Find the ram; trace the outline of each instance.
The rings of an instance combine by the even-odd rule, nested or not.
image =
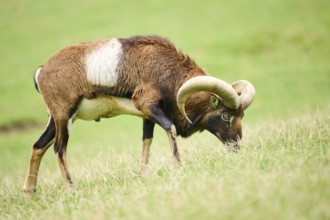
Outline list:
[[[143,119],[143,140],[140,167],[141,173],[145,172],[148,163],[150,146],[152,141],[155,123],[159,125],[166,131],[174,163],[180,163],[179,151],[176,140],[176,136],[188,137],[198,131],[208,130],[227,146],[238,150],[242,136],[241,121],[245,110],[253,101],[255,94],[255,90],[252,84],[245,80],[241,80],[231,84],[211,76],[184,53],[176,48],[170,41],[165,38],[157,36],[136,36],[129,38],[114,38],[109,40],[93,41],[67,47],[58,52],[36,71],[34,78],[36,88],[42,95],[48,110],[49,120],[45,130],[33,146],[27,175],[24,187],[26,192],[33,194],[36,190],[38,172],[42,157],[48,148],[54,143],[54,149],[62,175],[67,186],[74,188],[67,164],[66,154],[70,128],[76,119],[91,120],[98,121],[102,118],[108,118],[123,114],[137,115]]]

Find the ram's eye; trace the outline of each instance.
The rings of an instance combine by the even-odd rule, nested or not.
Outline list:
[[[221,117],[223,121],[228,122],[230,121],[230,114],[226,112],[225,112],[221,114]]]

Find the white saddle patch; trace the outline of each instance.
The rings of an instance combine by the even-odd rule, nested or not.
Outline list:
[[[118,39],[114,38],[106,43],[100,47],[96,49],[87,55],[85,59],[87,79],[94,85],[107,86],[111,87],[116,85],[119,76],[118,71],[118,65],[123,53],[122,45]]]

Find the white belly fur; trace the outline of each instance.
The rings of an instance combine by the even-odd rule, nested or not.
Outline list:
[[[75,117],[76,118],[84,120],[97,120],[101,118],[107,118],[116,116],[122,114],[127,114],[139,116],[145,119],[146,115],[137,109],[132,103],[130,99],[110,96],[98,96],[93,99],[88,99],[84,98],[80,103],[77,110]]]

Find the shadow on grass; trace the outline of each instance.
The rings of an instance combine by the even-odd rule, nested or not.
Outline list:
[[[29,120],[25,121],[19,121],[13,122],[9,124],[3,125],[0,126],[0,135],[6,135],[8,134],[21,132],[25,131],[30,130],[41,127],[42,125],[40,122]]]

